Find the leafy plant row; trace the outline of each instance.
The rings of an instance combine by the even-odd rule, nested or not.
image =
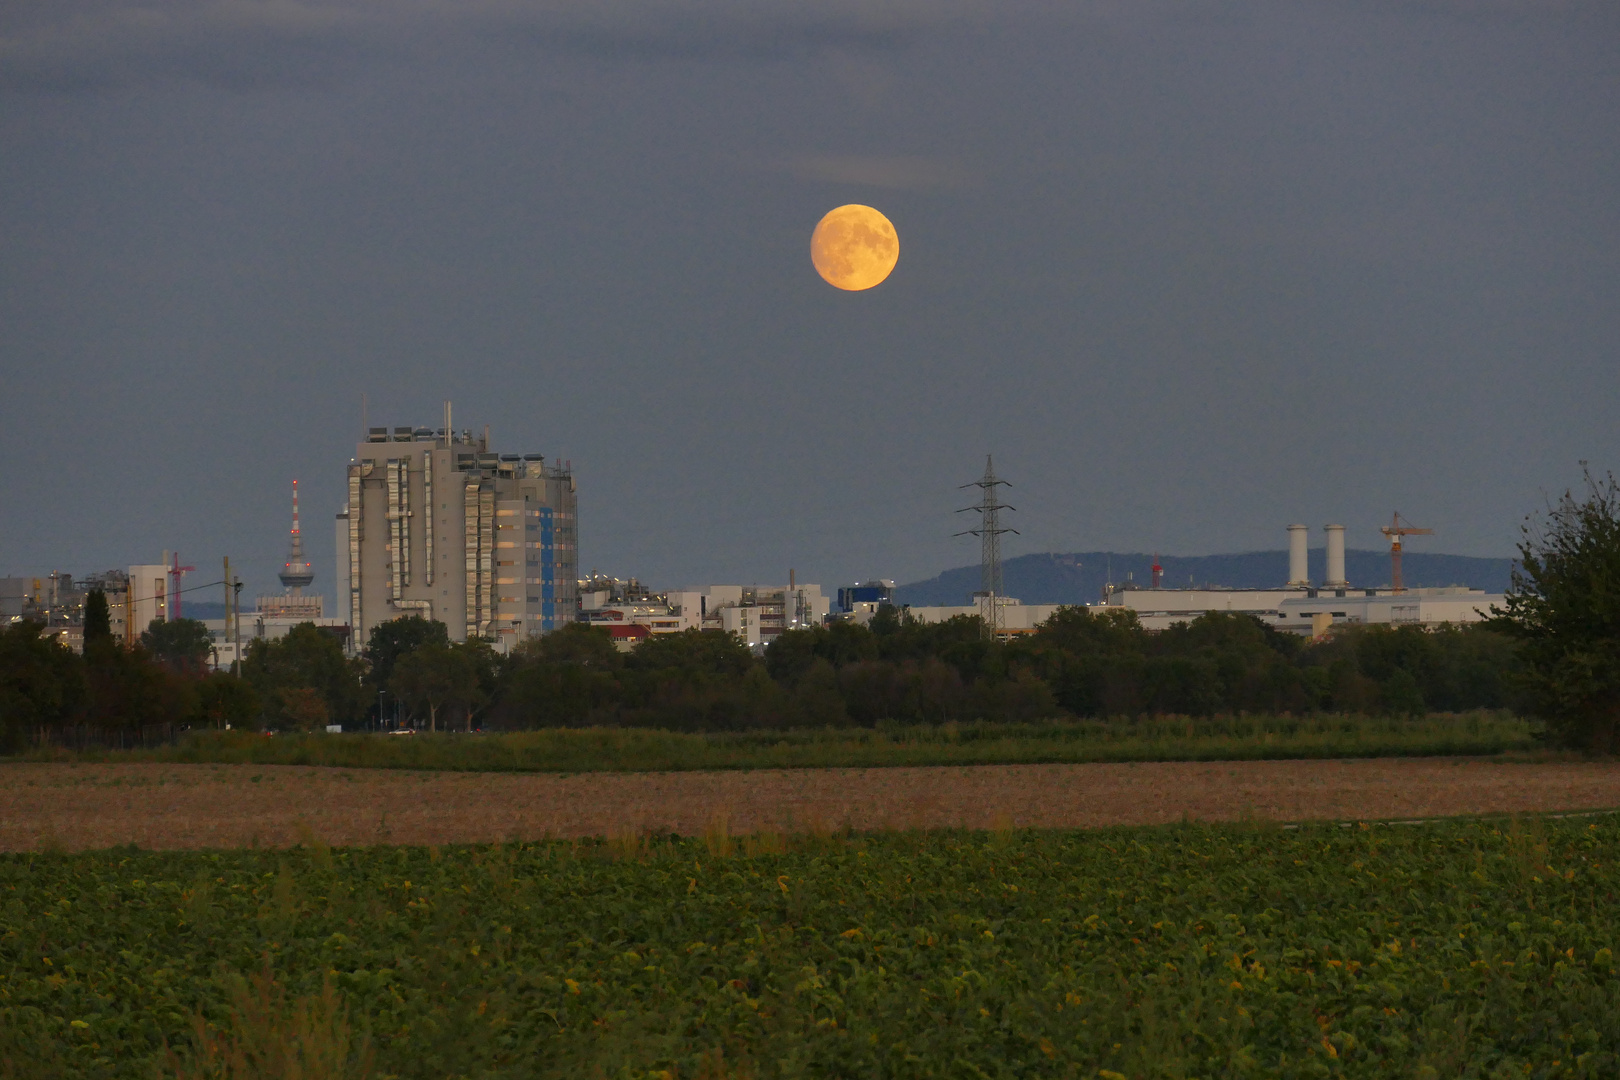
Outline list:
[[[296,851],[46,853],[0,857],[0,1075],[34,1078],[262,1075],[444,1077],[1326,1077],[1611,1077],[1620,1072],[1620,977],[1613,958],[1620,921],[1620,825],[1612,816],[1403,826],[1183,827],[1068,833],[1019,832],[729,837],[720,822],[701,840],[627,835],[594,843],[329,850],[313,838]]]

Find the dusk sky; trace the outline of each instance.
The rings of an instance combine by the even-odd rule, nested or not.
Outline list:
[[[579,486],[582,567],[668,586],[714,582],[913,580],[978,560],[965,507],[988,452],[1014,488],[1008,553],[1113,549],[1188,555],[1283,547],[1288,522],[1344,522],[1351,547],[1375,547],[1392,510],[1435,531],[1409,550],[1509,556],[1523,517],[1593,468],[1620,466],[1620,3],[1604,2],[1172,2],[1087,3],[404,0],[8,0],[0,15],[0,575],[121,568],[175,549],[209,581],[227,553],[254,591],[272,591],[285,548],[291,480],[299,479],[317,591],[332,596],[332,528],[366,400],[371,425],[438,425],[448,397],[458,427],[491,428],[495,450],[571,460]],[[824,212],[851,201],[877,207],[899,232],[899,266],[870,292],[838,292],[811,268],[809,235]]]

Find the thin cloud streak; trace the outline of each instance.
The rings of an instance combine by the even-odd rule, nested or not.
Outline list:
[[[442,49],[454,39],[619,60],[783,60],[828,52],[893,51],[908,48],[927,32],[989,18],[989,6],[977,0],[932,4],[914,2],[858,3],[830,0],[818,3],[736,2],[674,7],[645,0],[585,0],[450,2],[382,3],[371,0],[192,0],[165,4],[105,2],[24,6],[0,17],[0,89],[71,91],[177,81],[195,81],[241,88],[325,80],[366,55],[401,56]]]
[[[854,156],[822,155],[795,157],[779,164],[780,170],[799,179],[844,185],[867,186],[895,190],[919,190],[960,189],[980,186],[984,181],[980,171],[959,162],[919,156]]]

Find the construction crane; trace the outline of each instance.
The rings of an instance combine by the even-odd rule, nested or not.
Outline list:
[[[1398,511],[1393,514],[1392,524],[1381,529],[1382,534],[1390,539],[1391,545],[1392,591],[1396,593],[1405,592],[1402,568],[1402,549],[1404,537],[1414,535],[1433,535],[1433,529],[1413,527],[1410,522],[1404,522]]]
[[[167,617],[168,621],[174,621],[181,618],[181,587],[182,577],[184,573],[195,571],[195,566],[180,566],[177,551],[173,556],[173,562],[168,571],[170,582],[170,602],[168,606]]]

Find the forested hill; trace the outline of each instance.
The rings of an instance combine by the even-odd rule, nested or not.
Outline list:
[[[1028,604],[1076,604],[1097,602],[1111,572],[1113,581],[1149,585],[1154,555],[1137,553],[1084,552],[1069,554],[1048,553],[1025,555],[1003,562],[1006,593]],[[1213,586],[1240,588],[1278,588],[1287,580],[1287,551],[1277,550],[1190,557],[1160,556],[1164,587]],[[1425,553],[1408,551],[1404,556],[1404,576],[1407,587],[1462,585],[1500,593],[1508,587],[1513,560]],[[964,605],[980,586],[980,567],[973,565],[945,571],[934,578],[897,587],[896,603],[913,606]],[[1346,553],[1346,574],[1353,587],[1387,586],[1391,578],[1388,550],[1349,549]],[[1325,551],[1317,547],[1309,553],[1312,577],[1320,577],[1325,563]]]

